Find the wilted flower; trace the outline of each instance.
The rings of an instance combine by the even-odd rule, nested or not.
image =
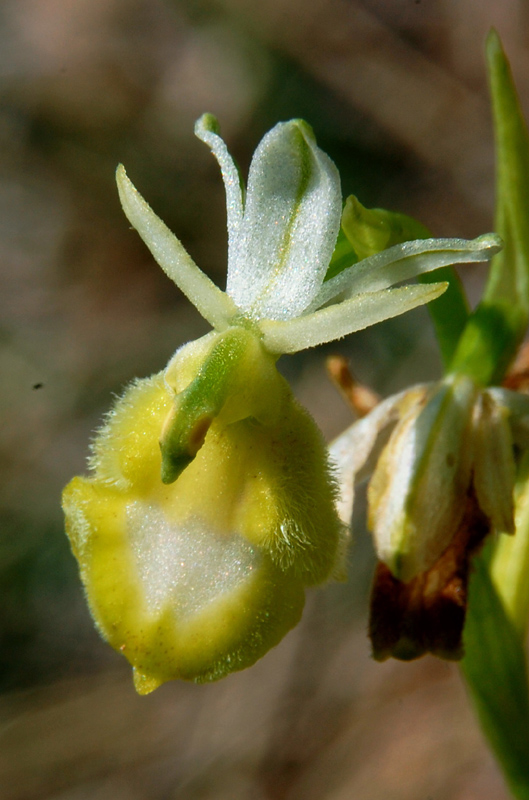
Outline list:
[[[442,284],[388,288],[395,282],[452,262],[487,260],[500,246],[493,234],[476,240],[429,240],[398,245],[365,260],[325,281],[340,225],[341,199],[339,176],[333,163],[317,146],[310,127],[298,120],[277,125],[261,141],[251,164],[247,193],[212,116],[206,115],[197,123],[196,134],[211,147],[221,167],[227,195],[229,248],[227,292],[222,292],[199,270],[181,244],[143,200],[119,166],[117,179],[124,211],[162,267],[215,329],[212,333],[179,349],[162,373],[133,384],[116,404],[94,442],[90,478],[74,478],[63,494],[67,527],[94,618],[103,636],[132,662],[137,690],[146,693],[168,679],[214,680],[251,664],[277,642],[299,619],[304,601],[304,586],[320,583],[340,571],[344,528],[335,510],[335,491],[322,438],[310,417],[298,405],[274,364],[279,356],[331,340],[431,300],[445,290]]]
[[[331,455],[340,466],[342,483],[346,493],[341,510],[344,521],[352,515],[352,483],[372,471],[368,492],[368,525],[372,532],[379,562],[372,595],[371,634],[375,657],[414,658],[428,650],[448,658],[461,656],[461,635],[464,619],[469,559],[490,529],[505,533],[514,533],[513,491],[515,480],[515,450],[529,446],[529,397],[501,388],[480,388],[467,375],[453,374],[434,384],[419,385],[386,400],[342,435],[331,447]]]

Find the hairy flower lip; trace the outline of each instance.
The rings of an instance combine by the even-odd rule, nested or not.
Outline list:
[[[136,690],[145,694],[167,680],[178,678],[200,682],[219,679],[230,672],[248,667],[278,643],[300,619],[306,586],[322,583],[340,571],[344,530],[335,512],[335,492],[327,464],[325,444],[312,419],[297,404],[258,335],[244,326],[210,334],[179,349],[163,373],[133,384],[115,406],[95,440],[89,478],[74,478],[65,490],[63,502],[69,537],[80,568],[92,614],[103,636],[132,663]],[[177,476],[163,474],[159,437],[171,456],[197,451]],[[214,409],[205,431],[203,409]]]

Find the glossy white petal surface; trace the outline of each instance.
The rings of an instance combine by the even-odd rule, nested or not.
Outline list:
[[[238,590],[254,578],[254,573],[261,565],[261,553],[243,537],[234,532],[212,530],[209,524],[197,517],[192,517],[184,521],[171,521],[161,508],[146,502],[136,501],[128,504],[126,510],[127,530],[136,567],[148,609],[153,615],[165,612],[174,616],[176,620],[184,620],[199,613],[207,606],[223,596]]]
[[[310,127],[300,119],[276,125],[261,141],[251,163],[244,216],[236,248],[230,249],[227,291],[244,314],[253,319],[287,320],[298,316],[311,302],[319,290],[332,255],[340,224],[341,195],[339,174],[333,162],[317,146]]]

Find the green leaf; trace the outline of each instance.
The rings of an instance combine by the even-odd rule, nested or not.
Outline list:
[[[466,374],[481,386],[501,383],[516,351],[519,341],[519,330],[525,328],[525,315],[518,305],[499,300],[491,303],[481,302],[470,316],[460,339],[449,370]]]
[[[486,553],[474,559],[474,572],[470,587],[470,599],[464,636],[465,656],[461,664],[482,728],[503,770],[507,782],[516,800],[529,800],[529,698],[527,664],[522,641],[496,593],[488,571]]]
[[[499,300],[516,304],[526,313],[525,325],[529,318],[529,135],[520,105],[509,64],[496,31],[492,29],[487,40],[487,55],[496,145],[497,195],[495,224],[497,232],[505,239],[505,250],[494,258],[483,300],[489,303]]]

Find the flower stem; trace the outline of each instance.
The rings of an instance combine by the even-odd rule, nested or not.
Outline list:
[[[486,552],[474,560],[474,573],[470,588],[470,602],[465,629],[465,655],[461,665],[480,724],[502,768],[507,783],[515,800],[529,800],[529,697],[527,665],[522,641],[496,590],[489,573],[488,558]]]

